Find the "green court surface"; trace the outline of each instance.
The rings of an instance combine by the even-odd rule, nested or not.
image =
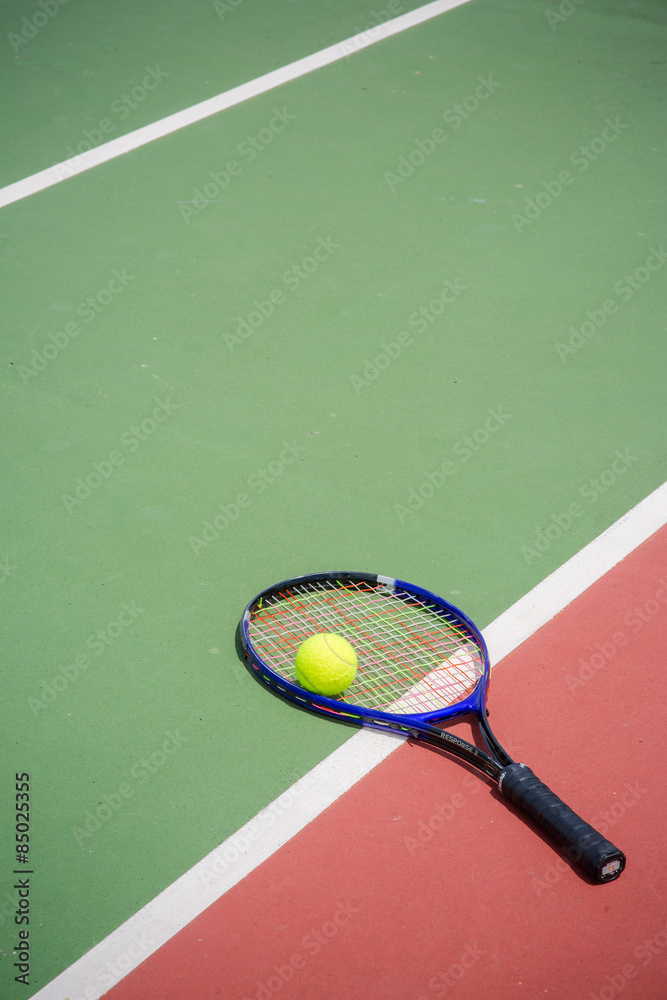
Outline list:
[[[0,586],[4,695],[0,712],[3,772],[0,808],[0,993],[9,1000],[31,995],[151,899],[349,737],[351,731],[293,710],[261,689],[238,659],[234,629],[250,596],[279,579],[323,569],[361,569],[410,580],[455,601],[483,627],[665,480],[665,4],[587,0],[566,16],[545,2],[473,2],[1,210],[0,239],[3,281],[2,392],[4,424]],[[213,4],[72,3],[17,48],[8,39],[39,6],[3,2],[4,185],[63,160],[106,119],[118,136],[361,31],[389,4],[244,0],[220,17]],[[14,982],[14,772],[31,774],[31,987]],[[124,118],[111,107],[156,68],[166,75]]]

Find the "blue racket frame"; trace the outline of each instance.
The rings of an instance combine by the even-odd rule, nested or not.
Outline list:
[[[495,759],[477,747],[436,727],[434,723],[470,714],[477,716],[485,742],[491,753],[504,764],[512,762],[489,728],[486,719],[486,698],[489,686],[490,670],[488,651],[483,635],[471,619],[457,607],[432,592],[396,578],[354,571],[334,571],[301,576],[282,581],[261,591],[247,604],[240,622],[241,645],[246,658],[268,686],[295,703],[325,715],[374,729],[422,739],[471,763],[490,776],[496,778],[501,768]],[[483,671],[473,691],[462,700],[430,712],[409,714],[389,713],[310,692],[273,670],[255,651],[249,631],[252,612],[260,604],[287,589],[328,580],[377,583],[427,602],[449,620],[455,617],[457,625],[462,625],[479,648],[483,658]]]

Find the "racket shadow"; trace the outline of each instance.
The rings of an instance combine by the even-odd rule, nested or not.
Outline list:
[[[488,776],[480,772],[479,769],[470,764],[466,761],[449,753],[445,750],[433,744],[427,743],[417,738],[409,738],[406,740],[406,745],[422,752],[428,751],[437,754],[450,764],[454,764],[461,769],[486,785],[492,790],[495,784],[493,780]],[[479,748],[484,750],[485,748],[482,743]]]
[[[446,732],[450,732],[465,739],[485,753],[489,753],[489,748],[484,739],[475,713],[470,713],[466,715],[457,716],[448,721],[441,721],[434,724],[439,729]],[[409,745],[430,750],[442,756],[444,760],[457,765],[484,782],[491,788],[497,788],[497,783],[487,775],[481,772],[478,768],[459,757],[454,755],[445,748],[416,738],[408,738]]]

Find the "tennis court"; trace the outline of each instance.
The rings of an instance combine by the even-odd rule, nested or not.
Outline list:
[[[665,7],[659,0],[438,3],[265,0],[145,3],[2,2],[5,155],[0,166],[0,251],[3,267],[3,534],[0,552],[4,694],[0,715],[4,771],[0,809],[0,995],[5,999],[280,998],[525,998],[664,1000],[667,946],[664,847],[665,455]],[[533,825],[464,766],[427,748],[311,715],[269,694],[242,662],[236,626],[251,595],[289,576],[339,569],[384,574],[425,587],[463,609],[483,629],[492,656],[490,718],[504,746],[627,853],[627,870],[611,885],[591,885]]]

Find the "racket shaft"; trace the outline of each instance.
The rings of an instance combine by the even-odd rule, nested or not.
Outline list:
[[[619,876],[625,866],[625,856],[616,847],[576,814],[525,765],[517,763],[504,768],[499,779],[499,788],[506,797],[530,816],[558,843],[569,858],[599,882],[611,881]]]

